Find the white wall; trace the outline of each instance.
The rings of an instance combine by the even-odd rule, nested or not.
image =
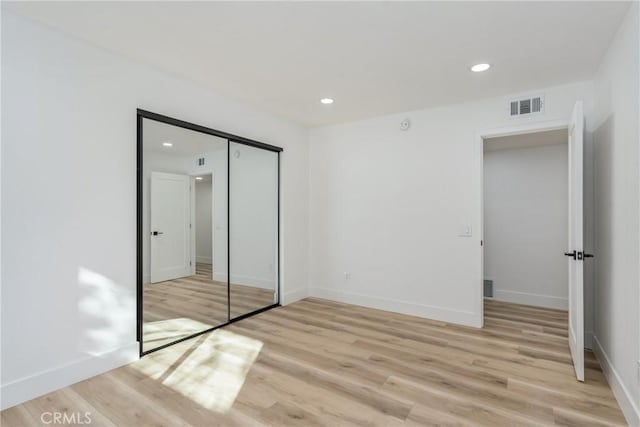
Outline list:
[[[195,211],[196,257],[196,262],[203,263],[212,264],[213,260],[212,222],[213,206],[212,204],[213,200],[212,183],[210,179],[206,181],[196,181],[195,192]]]
[[[595,79],[596,107],[594,125],[596,213],[596,260],[597,279],[595,303],[596,313],[594,348],[630,425],[640,425],[640,368],[639,364],[640,354],[640,214],[639,209],[640,199],[639,146],[640,142],[639,123],[640,34],[639,29],[640,14],[638,2],[634,2],[602,62]]]
[[[308,232],[308,155],[307,130],[167,74],[151,69],[2,10],[2,230],[2,378],[2,408],[105,371],[137,358],[135,328],[136,248],[136,107],[146,109],[284,147],[282,162],[282,301],[286,303],[307,294]]]
[[[483,324],[479,303],[483,286],[480,281],[480,197],[481,189],[479,132],[539,121],[568,120],[576,100],[584,100],[588,124],[592,109],[592,84],[585,82],[533,91],[546,94],[545,114],[537,117],[511,119],[507,117],[507,97],[398,114],[351,123],[313,129],[310,133],[310,293],[321,297],[475,326]],[[410,131],[402,132],[398,124],[406,117],[410,118],[412,125]],[[465,225],[471,225],[473,237],[459,237]],[[345,279],[345,272],[351,273],[350,279]]]
[[[494,280],[494,298],[498,300],[567,310],[568,286],[568,274],[567,259],[561,255],[566,251],[568,231],[568,144],[484,151],[484,278]]]

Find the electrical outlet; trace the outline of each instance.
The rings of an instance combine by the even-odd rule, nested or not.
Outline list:
[[[344,272],[344,279],[346,280],[350,280],[351,276],[351,273],[349,272]]]

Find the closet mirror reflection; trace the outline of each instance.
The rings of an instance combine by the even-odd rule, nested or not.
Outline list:
[[[143,316],[143,351],[147,351],[227,322],[228,310],[227,273],[227,140],[218,137],[148,119],[143,119],[144,233]]]
[[[239,142],[231,135],[139,110],[138,119],[138,330],[141,355],[226,324],[234,320],[278,304],[279,148],[253,141]]]
[[[230,152],[229,168],[230,172],[230,267],[230,314],[232,319],[275,303],[278,277],[277,250],[277,233],[278,219],[277,215],[278,191],[278,153],[236,143],[232,141],[229,148]]]

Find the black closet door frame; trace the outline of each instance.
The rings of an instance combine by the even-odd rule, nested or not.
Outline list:
[[[136,300],[137,314],[136,335],[139,345],[139,353],[140,357],[214,330],[281,305],[280,300],[281,291],[280,238],[280,200],[281,182],[280,159],[283,148],[192,123],[142,109],[137,109],[137,201],[136,205],[137,215],[136,268]],[[143,244],[144,240],[143,228],[143,118],[215,136],[227,140],[227,269],[227,322],[162,345],[147,351],[143,351]],[[277,274],[276,293],[277,297],[275,303],[231,319],[230,314],[230,219],[230,205],[229,201],[230,179],[230,142],[237,143],[277,153]]]

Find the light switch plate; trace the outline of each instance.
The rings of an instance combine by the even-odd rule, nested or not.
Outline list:
[[[459,236],[462,237],[471,237],[472,235],[472,229],[471,225],[464,225],[461,229]]]

